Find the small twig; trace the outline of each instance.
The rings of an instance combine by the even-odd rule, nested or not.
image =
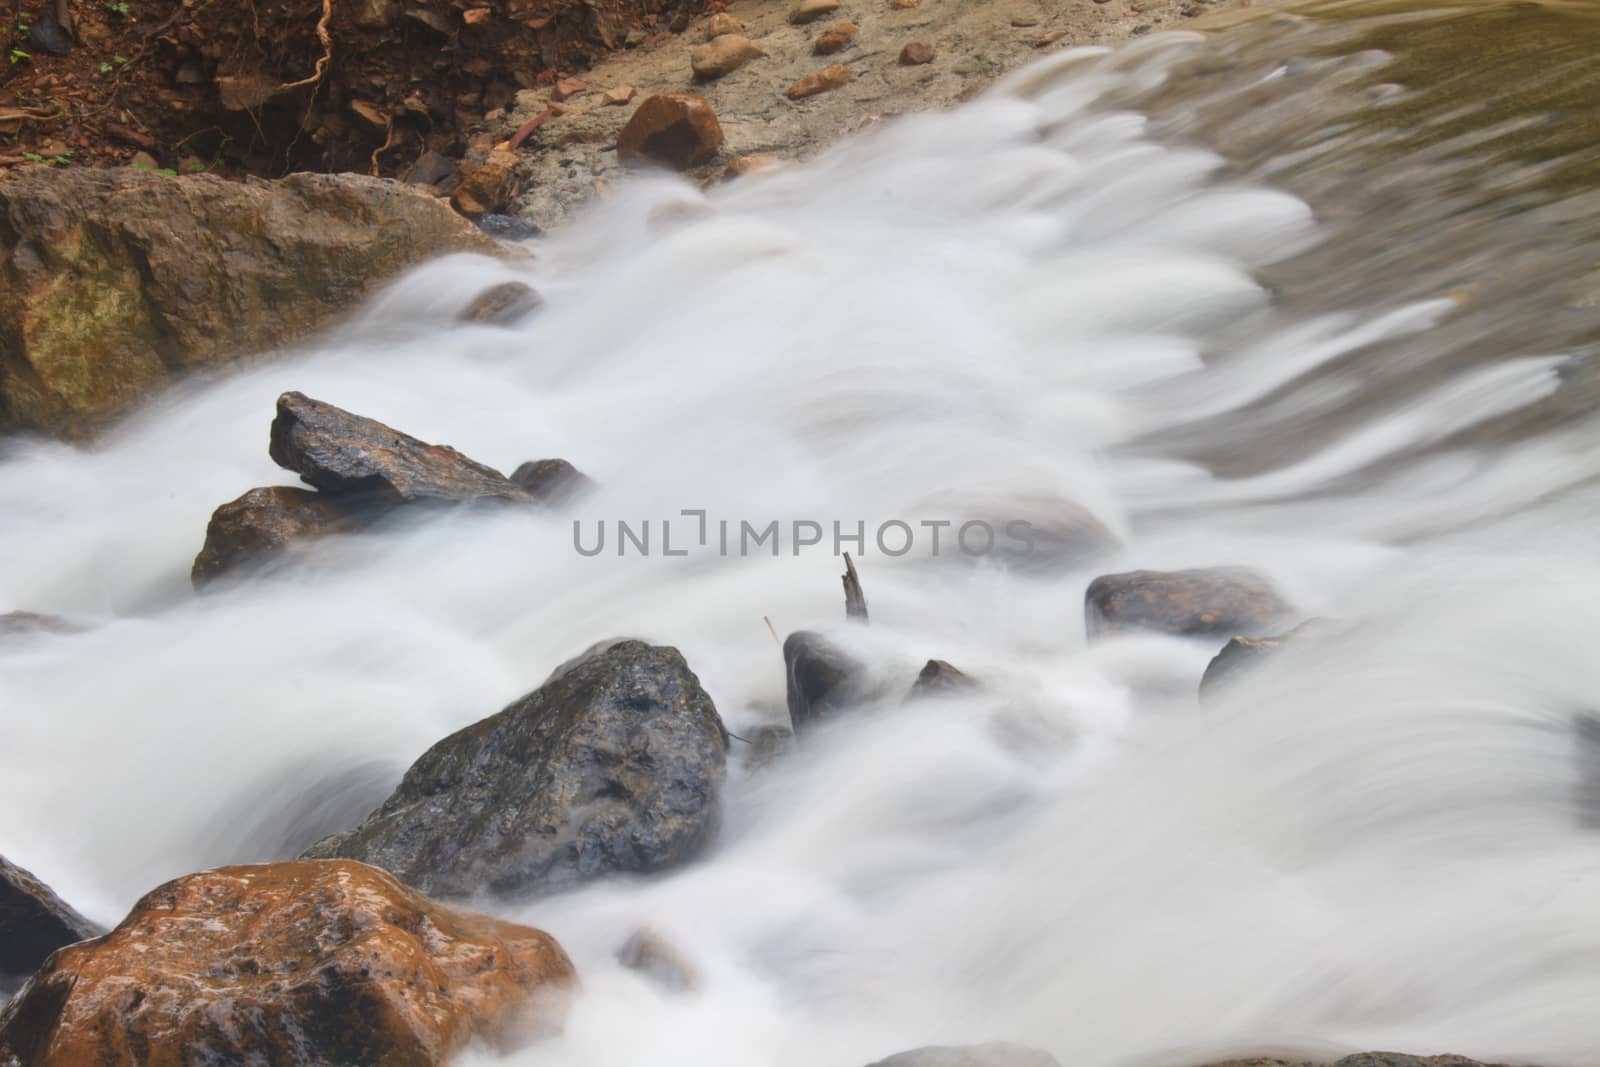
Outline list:
[[[842,580],[846,601],[846,619],[858,619],[865,624],[868,620],[867,605],[857,572],[850,555],[845,552],[844,557],[847,572],[842,576]]]
[[[763,620],[766,624],[775,642],[781,647],[782,642],[769,616],[763,616]]]
[[[547,109],[521,127],[508,143],[508,150],[515,151],[547,120],[559,112],[553,107],[548,107]]]

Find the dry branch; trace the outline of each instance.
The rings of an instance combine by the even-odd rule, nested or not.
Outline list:
[[[846,601],[846,619],[858,619],[864,623],[868,621],[868,612],[866,602],[856,569],[849,553],[844,553],[846,571],[842,578]]]

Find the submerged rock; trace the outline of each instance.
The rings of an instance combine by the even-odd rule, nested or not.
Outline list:
[[[26,611],[14,611],[0,615],[0,638],[19,637],[36,634],[65,635],[82,632],[86,627],[63,617]]]
[[[749,753],[746,758],[746,766],[751,770],[758,770],[768,766],[792,752],[795,746],[795,736],[793,728],[787,725],[764,725],[755,730],[750,742]]]
[[[934,659],[927,662],[907,695],[908,700],[937,696],[944,696],[974,690],[978,685],[972,678],[946,661]]]
[[[850,69],[842,64],[836,64],[807,75],[792,85],[785,94],[790,100],[799,100],[840,88],[849,82],[852,76]]]
[[[554,458],[522,463],[511,475],[511,480],[526,492],[538,503],[553,507],[566,505],[595,489],[595,482],[564,459]]]
[[[528,495],[499,472],[473,461],[448,446],[428,444],[374,420],[292,391],[280,396],[270,434],[269,454],[281,467],[298,473],[305,482],[332,496],[373,495],[390,503],[500,501],[528,501]]]
[[[858,30],[856,25],[847,21],[834,24],[816,38],[813,47],[814,55],[829,55],[841,51],[851,43]]]
[[[794,733],[798,736],[822,721],[866,699],[869,694],[868,673],[864,664],[822,635],[811,631],[796,631],[785,640],[783,650],[787,673],[787,702]]]
[[[438,905],[403,886],[384,872],[355,863],[303,861],[219,869],[178,879],[147,894],[111,934],[57,953],[0,1015],[0,1062],[42,1067],[171,1067],[202,1063],[271,1064],[278,1067],[348,1064],[437,1065],[473,1041],[513,1044],[560,1020],[562,991],[576,981],[572,965],[556,941],[539,930]]]
[[[800,0],[791,9],[787,17],[791,24],[800,25],[814,21],[834,12],[841,6],[841,0]]]
[[[278,181],[228,181],[209,175],[174,177],[132,168],[103,170],[36,166],[0,172],[0,432],[27,430],[81,437],[177,376],[199,366],[234,361],[302,340],[363,301],[382,284],[416,263],[448,251],[493,252],[500,246],[442,203],[414,186],[351,175],[296,174]]]
[[[63,947],[104,933],[103,929],[80,914],[28,871],[0,857],[0,992],[9,991],[39,968],[52,953]]]
[[[669,991],[682,992],[693,988],[699,983],[695,969],[676,948],[653,930],[641,929],[633,934],[617,952],[617,960],[621,965],[644,975]]]
[[[718,824],[728,742],[714,704],[676,649],[628,640],[596,648],[557,670],[545,684],[500,712],[439,742],[411,766],[395,793],[356,829],[319,842],[307,855],[348,857],[376,864],[428,893],[459,898],[486,891],[499,896],[526,896],[618,873],[644,873],[671,867],[694,857],[710,841]]]
[[[1139,571],[1097,577],[1089,586],[1085,598],[1086,623],[1090,638],[1138,629],[1182,636],[1209,637],[1255,636],[1270,632],[1291,614],[1292,608],[1260,574],[1247,568],[1224,567],[1169,572]]]
[[[991,1043],[969,1046],[930,1046],[894,1055],[870,1065],[870,1067],[1060,1067],[1059,1061],[1048,1053],[1024,1046],[1006,1043]]]
[[[924,65],[932,62],[937,57],[934,48],[926,43],[913,41],[906,44],[902,49],[898,58],[899,65],[904,66]]]
[[[711,159],[722,145],[724,134],[715,114],[705,98],[694,94],[670,93],[651,96],[638,107],[619,134],[617,148],[619,159],[624,163],[656,163],[683,170]]]
[[[1328,619],[1312,619],[1285,633],[1269,637],[1255,638],[1236,636],[1212,659],[1202,677],[1198,693],[1203,701],[1214,697],[1289,645],[1302,643],[1308,639],[1325,635],[1337,625]]]
[[[208,525],[205,542],[191,569],[191,582],[198,590],[226,572],[269,563],[291,545],[315,540],[354,528],[356,520],[350,509],[324,494],[293,487],[277,486],[254,489],[215,510]]]
[[[462,312],[460,319],[464,322],[491,325],[510,326],[522,320],[542,306],[544,300],[537,291],[525,283],[517,281],[510,281],[493,286],[482,293]]]
[[[544,230],[536,224],[519,216],[497,213],[491,213],[481,216],[476,222],[482,231],[499,240],[515,242],[544,237]]]

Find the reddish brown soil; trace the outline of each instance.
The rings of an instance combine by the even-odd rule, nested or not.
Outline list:
[[[0,166],[36,161],[123,165],[143,150],[164,168],[278,175],[293,170],[345,170],[398,175],[427,148],[458,157],[490,112],[509,106],[518,91],[552,84],[558,75],[584,69],[607,52],[651,34],[682,28],[708,0],[190,0],[71,0],[76,42],[68,56],[47,55],[31,47],[27,27],[51,9],[53,0],[1,0],[0,41]]]

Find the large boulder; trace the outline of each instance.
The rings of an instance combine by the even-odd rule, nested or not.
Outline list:
[[[1222,567],[1168,572],[1137,571],[1098,577],[1089,585],[1085,599],[1086,624],[1090,638],[1134,630],[1148,630],[1172,635],[1226,639],[1235,636],[1259,636],[1279,627],[1293,612],[1290,606],[1263,576],[1246,567]]]
[[[542,686],[500,712],[441,740],[410,768],[395,793],[356,829],[318,842],[307,855],[349,857],[380,866],[429,894],[458,898],[485,892],[501,896],[526,896],[613,874],[660,871],[694,857],[710,841],[718,824],[728,740],[713,702],[677,650],[630,640],[599,646],[557,670]]]
[[[1009,1043],[990,1043],[970,1046],[929,1046],[893,1055],[869,1067],[1061,1067],[1055,1057],[1043,1051]]]
[[[215,510],[208,525],[205,542],[193,565],[190,578],[197,590],[227,572],[263,565],[281,555],[288,546],[325,537],[354,527],[355,515],[335,499],[316,492],[293,487],[275,486],[254,489]]]
[[[713,110],[704,97],[683,92],[652,95],[638,107],[619,134],[617,148],[619,159],[626,164],[656,163],[681,171],[705,162],[714,156],[723,143],[724,133]]]
[[[29,872],[0,857],[0,992],[9,991],[39,968],[50,954],[63,947],[102,934],[104,930],[81,915]]]
[[[293,391],[280,396],[270,434],[269,455],[281,466],[299,474],[305,482],[332,496],[370,496],[398,503],[434,502],[463,503],[483,500],[528,502],[530,496],[499,472],[470,459],[448,446],[428,444],[376,421]]]
[[[177,178],[135,169],[22,167],[0,174],[0,432],[27,430],[81,437],[176,376],[197,367],[221,364],[302,340],[360,303],[380,285],[422,260],[450,251],[495,251],[497,243],[434,198],[410,186],[353,175],[296,174],[279,181],[227,181],[206,174]]]
[[[42,1067],[185,1067],[196,1064],[271,1064],[279,1067],[348,1064],[418,1067],[439,1064],[471,1041],[514,1044],[558,1020],[563,990],[575,981],[574,968],[556,941],[539,930],[442,906],[413,892],[382,871],[351,862],[300,862],[223,868],[174,880],[146,895],[110,935],[57,952],[0,1015],[0,1062]]]

